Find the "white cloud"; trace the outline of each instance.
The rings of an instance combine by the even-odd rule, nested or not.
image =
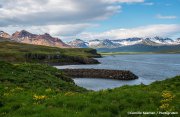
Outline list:
[[[0,9],[0,25],[2,26],[15,25],[44,25],[65,24],[72,24],[86,22],[107,18],[113,14],[119,11],[121,8],[119,5],[106,2],[103,1],[105,0],[82,0],[84,1],[76,0],[26,0],[1,0],[0,3],[2,7]]]
[[[176,16],[166,16],[159,14],[155,16],[157,17],[155,18],[162,19],[176,19],[178,17]]]
[[[55,36],[59,37],[65,41],[71,40],[76,38],[80,38],[85,40],[98,39],[122,39],[134,37],[152,37],[156,36],[167,37],[172,37],[180,34],[180,25],[176,24],[166,24],[152,25],[144,26],[133,28],[126,29],[124,28],[110,30],[103,32],[96,33],[88,32],[84,32],[84,30],[90,27],[96,27],[99,25],[89,24],[76,24],[74,25],[55,25],[37,26],[29,26],[23,27],[15,26],[11,26],[0,28],[3,30],[12,33],[14,33],[14,31],[18,31],[22,30],[22,28],[30,32],[37,34],[42,34],[47,32],[54,36]]]
[[[31,31],[37,34],[40,33],[44,33],[45,31],[55,36],[59,35],[66,36],[72,36],[82,32],[87,28],[96,25],[96,24],[92,23],[97,20],[103,20],[111,16],[116,13],[121,11],[121,7],[120,4],[115,4],[118,3],[135,3],[144,2],[144,0],[0,0],[0,30],[3,30],[8,32],[11,33],[15,32],[16,30],[20,30],[24,29],[30,31]]]
[[[158,25],[152,25],[139,27],[127,29],[118,29],[110,30],[105,32],[99,33],[95,33],[85,32],[78,35],[77,38],[80,38],[88,40],[93,39],[122,39],[136,37],[152,37],[154,36],[169,37],[180,33],[180,25],[172,24],[160,24]]]
[[[85,23],[83,24],[76,24],[70,25],[72,24],[58,25],[51,25],[35,26],[15,26],[1,27],[1,31],[2,30],[6,32],[9,32],[11,34],[15,32],[15,31],[19,31],[23,29],[35,34],[39,34],[48,33],[54,36],[73,36],[78,34],[84,31],[86,28],[98,26],[95,24],[91,24]]]

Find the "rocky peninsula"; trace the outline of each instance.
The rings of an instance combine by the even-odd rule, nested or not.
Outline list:
[[[120,70],[114,70],[98,69],[62,69],[63,72],[67,75],[74,78],[102,78],[109,79],[124,80],[133,80],[138,78],[138,76],[137,76],[130,71]]]

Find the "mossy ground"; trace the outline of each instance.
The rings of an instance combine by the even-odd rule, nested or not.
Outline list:
[[[153,112],[164,111],[174,111],[179,112],[180,106],[180,76],[169,79],[163,81],[159,81],[155,82],[150,85],[125,86],[118,88],[99,91],[98,92],[88,91],[85,89],[77,86],[72,82],[70,78],[66,77],[63,73],[55,68],[46,65],[34,64],[18,64],[14,65],[9,63],[0,62],[1,69],[0,70],[0,116],[3,117],[124,117],[129,116],[126,112],[143,111]],[[143,115],[151,117],[157,116],[162,117],[162,115]],[[170,105],[167,107],[163,105],[169,104]],[[137,116],[144,116],[142,115],[134,115]],[[164,100],[168,102],[164,102]]]

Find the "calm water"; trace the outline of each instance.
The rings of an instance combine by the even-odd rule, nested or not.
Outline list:
[[[95,90],[99,90],[104,89],[117,87],[125,85],[131,85],[143,83],[144,84],[149,84],[157,80],[161,80],[178,75],[180,75],[180,54],[154,54],[150,55],[122,55],[108,56],[101,58],[97,59],[101,62],[101,64],[95,65],[77,65],[59,66],[55,66],[60,69],[69,68],[87,68],[106,69],[110,69],[125,70],[129,70],[131,71],[138,76],[139,76],[139,79],[130,81],[109,80],[105,79],[101,79],[81,78],[75,78],[74,80],[76,84],[85,88]]]

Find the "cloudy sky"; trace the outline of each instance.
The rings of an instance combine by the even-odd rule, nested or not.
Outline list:
[[[0,29],[7,32],[11,34],[16,31],[19,31],[24,29],[37,34],[41,34],[46,32],[58,37],[66,41],[77,38],[81,38],[86,40],[91,39],[107,39],[105,38],[114,39],[120,39],[132,37],[145,37],[154,36],[171,37],[173,38],[180,37],[180,0],[0,0]]]

